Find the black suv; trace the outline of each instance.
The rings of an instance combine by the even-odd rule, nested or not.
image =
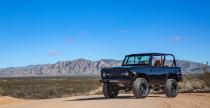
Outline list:
[[[157,53],[144,53],[142,54],[132,54],[125,56],[125,58],[122,64],[120,67],[104,68],[101,70],[101,78],[100,82],[103,83],[103,93],[106,98],[114,98],[118,96],[119,90],[123,90],[127,92],[131,90],[136,98],[145,98],[149,93],[151,88],[155,91],[163,90],[166,94],[167,97],[176,97],[178,92],[177,88],[178,90],[177,82],[183,81],[182,80],[181,68],[176,66],[176,63],[175,56],[171,54]]]

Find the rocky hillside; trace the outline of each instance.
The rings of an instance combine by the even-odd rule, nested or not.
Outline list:
[[[32,65],[24,67],[12,67],[8,68],[0,69],[0,77],[14,77],[33,76],[55,76],[72,75],[96,75],[100,71],[102,67],[108,67],[119,66],[121,65],[121,61],[114,60],[108,59],[104,59],[97,61],[92,61],[84,59],[76,59],[78,60],[66,61],[60,61],[54,64],[38,65]]]
[[[53,76],[80,75],[95,75],[99,73],[102,67],[107,67],[120,66],[122,62],[122,61],[115,60],[109,59],[104,59],[97,61],[92,61],[84,59],[76,59],[78,60],[66,61],[60,61],[54,64],[38,65],[32,65],[24,67],[13,67],[0,69],[0,77],[16,77],[35,76]],[[201,73],[202,71],[202,65],[199,63],[188,61],[182,60],[178,60],[177,63],[178,66],[182,67],[182,71],[185,73]]]

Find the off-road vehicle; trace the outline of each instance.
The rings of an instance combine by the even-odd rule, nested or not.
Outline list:
[[[178,82],[182,81],[182,77],[181,68],[176,66],[176,63],[175,56],[171,54],[157,53],[143,53],[141,54],[133,54],[127,55],[123,61],[122,66],[118,67],[104,68],[102,68],[101,73],[101,78],[100,82],[103,83],[103,93],[106,98],[114,98],[118,96],[119,90],[123,90],[127,92],[132,90],[133,93],[136,98],[145,98],[149,93],[151,88],[155,91],[163,90],[167,97],[176,97],[178,92]]]

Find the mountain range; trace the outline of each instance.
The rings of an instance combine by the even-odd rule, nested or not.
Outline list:
[[[120,66],[122,63],[122,61],[120,60],[106,59],[102,59],[97,61],[93,61],[85,59],[76,59],[76,60],[69,61],[71,60],[65,61],[60,61],[54,64],[36,65],[31,65],[24,67],[14,67],[4,68],[0,69],[0,77],[20,77],[39,76],[73,76],[73,75],[77,76],[98,75],[103,67],[109,67]],[[182,68],[182,72],[185,74],[186,73],[201,73],[203,72],[202,68],[202,64],[200,63],[184,60],[177,60],[177,66],[179,66]]]

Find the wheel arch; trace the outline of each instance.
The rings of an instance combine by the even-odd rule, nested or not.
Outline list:
[[[148,76],[144,73],[137,73],[135,77],[136,78],[145,78],[148,82],[149,83],[150,82]]]
[[[169,74],[167,79],[175,79],[178,83],[179,80],[176,74]]]

